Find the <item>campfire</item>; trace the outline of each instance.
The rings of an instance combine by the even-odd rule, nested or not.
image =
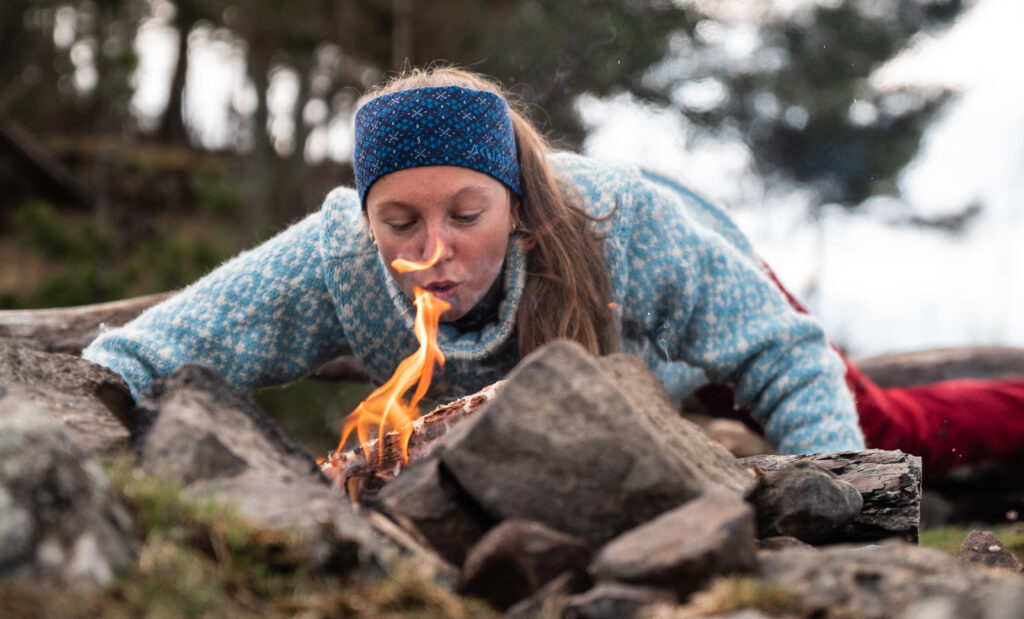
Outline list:
[[[347,417],[337,449],[317,461],[325,473],[355,501],[359,501],[365,487],[376,487],[398,473],[409,460],[409,444],[416,428],[414,424],[419,418],[419,404],[429,388],[435,365],[443,366],[445,358],[437,343],[437,334],[440,316],[451,307],[449,303],[436,297],[425,289],[414,286],[416,313],[414,332],[420,345],[416,352],[401,362],[392,377],[369,396]],[[422,263],[399,258],[392,262],[392,267],[402,274],[430,269],[440,258],[445,247],[439,239],[432,256]],[[354,430],[358,437],[363,457],[341,452]],[[440,407],[435,422],[452,417],[459,406]],[[403,398],[414,385],[416,389],[408,399]],[[424,423],[419,423],[420,435],[424,432]]]

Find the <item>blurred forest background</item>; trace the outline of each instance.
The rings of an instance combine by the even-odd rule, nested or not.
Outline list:
[[[495,76],[530,106],[535,120],[558,145],[577,150],[587,140],[579,100],[623,96],[681,116],[705,135],[741,135],[763,183],[800,187],[812,210],[826,206],[857,211],[872,196],[898,194],[897,176],[918,151],[924,131],[952,92],[934,87],[873,88],[868,77],[923,34],[946,30],[966,8],[960,0],[806,0],[752,5],[741,0],[430,0],[3,0],[0,11],[0,309],[55,307],[113,300],[182,287],[233,254],[264,239],[315,209],[332,186],[351,182],[351,118],[362,89],[402,66],[445,61]],[[369,392],[365,384],[326,388],[304,380],[297,386],[257,393],[258,402],[313,452],[333,447],[338,417]],[[745,11],[747,52],[737,53],[718,22],[733,7]],[[957,227],[972,215],[970,205],[962,214],[919,224]]]
[[[728,0],[583,0],[569,3],[552,0],[258,0],[235,2],[228,0],[4,0],[0,12],[0,309],[61,306],[109,300],[181,287],[241,248],[252,245],[317,207],[330,187],[351,181],[349,130],[354,102],[364,88],[395,68],[440,60],[466,66],[498,78],[533,108],[536,121],[563,147],[578,148],[586,135],[574,102],[582,95],[601,97],[621,93],[671,109],[711,134],[725,130],[745,136],[761,175],[770,182],[798,183],[814,192],[816,204],[839,204],[854,210],[872,195],[896,192],[895,177],[916,152],[924,129],[949,94],[939,88],[876,92],[866,81],[871,72],[903,50],[917,34],[947,27],[964,8],[959,0],[835,0],[799,3],[799,10],[765,11],[756,22],[757,49],[741,62],[723,51],[713,16]],[[223,91],[231,71],[210,64],[233,64],[241,77],[229,97],[203,99],[205,94]],[[145,68],[160,62],[169,68],[157,78]],[[169,44],[156,46],[154,33],[172,37]]]

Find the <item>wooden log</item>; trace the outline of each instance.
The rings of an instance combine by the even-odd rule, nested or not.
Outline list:
[[[125,324],[150,307],[172,296],[176,291],[170,291],[104,303],[61,308],[20,310],[0,310],[0,339],[41,351],[78,355],[100,332],[101,326],[113,327]],[[370,378],[356,358],[350,355],[343,355],[328,362],[314,371],[310,377],[323,380],[369,382]]]
[[[882,387],[907,386],[961,378],[994,379],[1017,377],[1024,377],[1024,349],[1012,347],[984,346],[934,349],[882,355],[854,360],[854,364],[874,382]]]
[[[175,292],[165,292],[111,302],[63,308],[0,311],[0,338],[37,350],[77,355],[99,334],[101,325],[118,326],[125,324],[149,307],[171,296]]]
[[[832,542],[860,542],[895,537],[916,543],[919,535],[922,471],[920,458],[899,451],[867,450],[866,451],[802,455],[760,455],[739,459],[742,464],[765,471],[780,469],[800,461],[812,461],[828,469],[853,486],[861,493],[864,503],[859,515],[836,532]]]

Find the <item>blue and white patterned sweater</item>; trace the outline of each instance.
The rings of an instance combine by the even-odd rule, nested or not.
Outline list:
[[[735,383],[737,402],[751,405],[771,444],[784,454],[864,449],[854,404],[843,378],[844,369],[816,320],[794,311],[764,273],[751,246],[726,215],[675,182],[628,167],[560,153],[550,159],[562,177],[577,188],[591,214],[610,217],[593,226],[605,243],[605,257],[618,314],[622,350],[643,357],[677,396],[711,379]],[[330,193],[321,209],[265,243],[230,260],[177,295],[147,311],[126,326],[105,332],[83,352],[84,358],[108,367],[124,377],[138,399],[154,380],[189,362],[212,366],[239,387],[249,389],[292,381],[340,354],[353,353],[377,382],[388,380],[400,361],[418,348],[413,331],[414,307],[394,283],[369,238],[355,190],[340,188]],[[432,391],[452,397],[475,391],[503,377],[516,363],[514,319],[525,280],[525,255],[519,245],[511,242],[505,269],[505,295],[496,320],[479,331],[463,333],[443,323],[438,338],[447,360],[432,382]]]

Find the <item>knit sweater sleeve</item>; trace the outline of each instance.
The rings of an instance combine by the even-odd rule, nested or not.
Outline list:
[[[83,358],[112,369],[127,381],[136,400],[142,396],[155,378],[166,376],[187,362],[211,366],[238,387],[248,389],[282,383],[299,378],[329,359],[348,351],[345,336],[323,278],[319,239],[321,215],[318,211],[258,247],[238,255],[175,296],[151,308],[125,326],[105,331],[83,351]]]
[[[864,444],[851,394],[845,384],[842,363],[830,345],[821,326],[814,318],[793,311],[780,292],[753,262],[721,236],[694,221],[687,214],[684,200],[675,192],[638,181],[627,226],[624,266],[628,274],[624,297],[623,334],[648,339],[661,356],[669,360],[680,360],[705,369],[710,379],[734,383],[738,402],[751,407],[755,418],[764,426],[766,438],[781,453],[827,452],[864,449]]]

